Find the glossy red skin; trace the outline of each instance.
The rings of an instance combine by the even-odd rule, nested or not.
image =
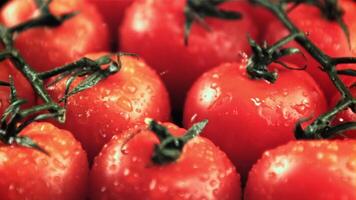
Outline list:
[[[356,56],[356,17],[355,13],[356,7],[356,3],[349,1],[341,1],[342,9],[343,7],[345,13],[343,18],[350,31],[351,46],[353,50],[350,50],[345,34],[336,22],[331,22],[321,15],[319,9],[308,5],[300,5],[289,14],[291,21],[302,31],[308,34],[308,38],[319,48],[325,53],[333,57]],[[320,64],[315,61],[307,52],[294,42],[292,42],[285,47],[299,47],[307,58],[306,62],[300,55],[288,57],[285,60],[302,66],[307,65],[307,70],[320,85],[328,100],[329,101],[336,92],[336,90],[326,73],[319,69]],[[279,21],[273,21],[265,32],[265,39],[271,44],[275,42],[288,34],[288,31],[283,27]],[[340,76],[345,83],[351,82],[355,78],[348,76]],[[356,69],[356,65],[339,65],[337,69],[342,69],[349,68]]]
[[[95,5],[98,10],[103,17],[106,23],[108,24],[112,39],[116,38],[118,30],[118,28],[123,20],[125,12],[126,9],[132,4],[134,0],[86,0],[89,2]]]
[[[60,199],[76,200],[85,199],[87,190],[87,182],[89,169],[86,155],[81,146],[68,131],[59,129],[48,123],[33,123],[23,130],[20,134],[29,137],[48,152],[50,157],[36,150],[14,145],[9,146],[0,143],[0,195],[2,200],[35,199],[39,200]]]
[[[21,98],[27,100],[26,106],[30,107],[28,106],[34,105],[35,97],[31,86],[26,79],[22,75],[19,71],[17,71],[10,61],[7,60],[0,62],[0,81],[7,82],[9,82],[9,76],[11,75],[14,81],[15,86],[17,91],[17,95]],[[9,105],[10,95],[10,91],[9,87],[0,86],[0,116],[1,116]]]
[[[347,122],[356,122],[356,113],[353,112],[351,108],[347,108],[347,109],[342,111],[336,115],[333,121],[333,125],[341,124]],[[351,130],[343,132],[343,136],[344,135],[348,138],[356,139],[356,130]],[[340,99],[340,94],[338,93],[334,95],[330,104],[330,109],[334,107]],[[356,98],[356,87],[350,89],[350,90],[354,98]]]
[[[176,200],[198,200],[202,199],[217,200],[236,200],[241,198],[241,191],[239,177],[235,168],[224,153],[215,146],[212,142],[205,138],[201,137],[197,137],[188,142],[185,146],[181,157],[174,163],[163,165],[157,165],[151,162],[154,145],[158,143],[158,138],[151,132],[146,129],[128,131],[120,136],[114,136],[112,140],[107,144],[96,159],[90,175],[90,195],[91,199],[100,200],[139,200],[143,199],[158,200],[165,200],[169,199]],[[187,131],[169,123],[165,123],[165,125],[174,136],[181,136]]]
[[[356,143],[354,140],[340,141],[325,141],[305,141],[293,142],[264,153],[263,157],[255,164],[249,175],[248,181],[245,190],[245,200],[318,200],[333,200],[340,199],[351,200],[356,199]]]
[[[197,23],[194,23],[192,29],[189,39],[189,47],[184,46],[183,35],[185,18],[183,12],[186,0],[158,0],[154,1],[140,0],[136,0],[127,11],[121,30],[120,44],[123,51],[138,53],[145,60],[160,73],[170,93],[172,101],[173,109],[179,111],[183,106],[186,93],[195,80],[199,76],[205,71],[223,62],[236,60],[240,51],[250,51],[247,39],[247,34],[250,34],[252,38],[257,38],[258,32],[257,27],[254,23],[252,18],[249,14],[250,10],[250,5],[242,2],[230,2],[223,4],[224,8],[229,10],[240,11],[244,14],[244,19],[228,21],[214,18],[207,18],[206,21],[213,31],[208,31]]]
[[[109,43],[108,28],[104,23],[100,15],[94,6],[87,3],[83,3],[82,0],[53,0],[50,6],[51,11],[56,15],[68,13],[75,11],[80,11],[78,15],[68,20],[58,27],[54,28],[41,28],[31,29],[21,33],[16,38],[15,45],[27,62],[35,69],[41,71],[45,71],[76,60],[88,53],[99,51],[105,51],[109,50]],[[0,21],[7,26],[11,27],[27,20],[33,16],[37,8],[33,0],[14,0],[6,4],[0,13]]]
[[[265,150],[278,146],[294,139],[293,133],[296,122],[300,119],[312,116],[316,117],[326,110],[326,101],[320,89],[313,79],[305,71],[295,71],[278,68],[279,77],[275,83],[271,84],[263,80],[252,80],[246,73],[246,66],[247,60],[242,59],[240,62],[223,64],[203,74],[197,81],[189,92],[185,105],[184,116],[184,127],[189,127],[193,124],[203,119],[208,119],[209,123],[205,129],[203,135],[208,138],[220,147],[226,153],[236,166],[244,181],[248,175],[248,171]],[[279,67],[273,64],[269,66],[271,69]]]
[[[129,128],[138,122],[142,122],[144,118],[149,117],[159,120],[169,120],[170,111],[168,94],[163,84],[158,76],[151,68],[138,58],[127,56],[121,56],[122,67],[119,72],[100,82],[95,86],[70,97],[68,101],[66,117],[66,122],[63,127],[71,131],[82,144],[88,155],[90,161],[99,153],[104,144],[108,142],[114,134],[118,134],[124,130]],[[58,99],[64,96],[66,81],[64,80],[48,89],[54,99]],[[98,53],[87,56],[91,58],[97,58],[106,54],[104,53]],[[84,78],[77,78],[73,86],[79,83]]]

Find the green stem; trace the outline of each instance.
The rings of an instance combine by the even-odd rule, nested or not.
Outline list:
[[[306,129],[306,135],[312,135],[312,134],[316,136],[321,134],[320,131],[323,131],[330,126],[330,122],[336,114],[351,105],[355,103],[355,99],[353,98],[351,93],[348,88],[341,80],[338,76],[336,69],[337,64],[356,63],[356,58],[349,58],[345,57],[341,58],[333,58],[323,52],[311,41],[304,35],[299,35],[301,36],[295,37],[295,41],[300,45],[316,60],[320,63],[324,71],[326,72],[333,84],[341,94],[343,98],[338,103],[333,109],[324,114],[320,116],[310,125]],[[268,0],[254,0],[255,3],[268,9],[275,15],[290,32],[291,36],[302,32],[294,25],[287,15],[284,9],[282,4],[276,4]]]

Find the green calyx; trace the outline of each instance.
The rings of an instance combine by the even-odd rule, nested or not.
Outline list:
[[[41,121],[50,118],[54,118],[61,123],[64,123],[65,117],[66,109],[53,99],[51,97],[45,87],[44,81],[52,77],[56,77],[55,82],[67,77],[69,81],[66,82],[67,86],[63,99],[59,100],[66,102],[68,97],[94,86],[102,80],[119,71],[121,66],[120,57],[123,53],[119,53],[116,60],[112,60],[111,56],[104,56],[96,60],[92,60],[87,58],[83,58],[79,60],[42,73],[35,70],[29,65],[14,45],[16,35],[26,30],[38,27],[57,27],[67,20],[75,16],[79,12],[74,12],[57,16],[50,12],[49,5],[52,0],[35,0],[39,13],[39,15],[13,27],[6,27],[0,24],[0,39],[4,49],[0,53],[0,62],[8,58],[16,69],[21,72],[31,85],[34,91],[42,101],[43,103],[24,110],[23,105],[27,103],[25,99],[18,98],[13,79],[11,77],[9,82],[0,81],[0,87],[10,87],[9,106],[1,117],[0,126],[0,142],[9,145],[15,144],[37,150],[48,155],[46,151],[38,145],[29,137],[19,135],[21,131],[34,121]],[[76,87],[70,89],[71,84],[78,76],[85,76],[84,80],[79,83]],[[102,65],[108,65],[108,67],[102,68]]]
[[[154,146],[154,152],[151,159],[153,163],[161,165],[171,163],[177,160],[182,154],[183,148],[186,143],[200,134],[207,124],[209,120],[204,120],[195,124],[188,130],[187,130],[186,134],[181,137],[176,137],[171,134],[168,129],[155,121],[151,119],[146,119],[145,121],[148,125],[149,130],[156,134],[160,142]]]
[[[219,5],[228,1],[230,0],[187,0],[187,3],[184,10],[185,17],[184,34],[184,41],[185,45],[188,45],[188,40],[192,25],[196,20],[199,23],[208,30],[210,30],[209,26],[205,21],[205,17],[214,17],[219,19],[230,20],[235,20],[240,19],[242,18],[242,14],[238,12],[233,11],[229,11],[218,8],[218,4]]]
[[[10,145],[14,143],[24,147],[36,149],[37,150],[48,155],[48,153],[30,138],[26,136],[19,136],[18,134],[29,124],[33,121],[37,121],[30,118],[22,124],[18,123],[24,118],[23,114],[21,110],[21,106],[25,104],[27,101],[23,99],[19,99],[16,91],[12,77],[10,75],[10,83],[2,82],[0,84],[1,86],[5,86],[10,87],[10,105],[5,111],[0,120],[0,141],[5,144],[9,144]],[[44,115],[37,116],[38,120],[44,119]]]
[[[294,54],[301,54],[300,50],[296,48],[279,48],[302,34],[296,34],[285,37],[278,42],[272,46],[268,46],[266,42],[261,46],[256,43],[256,41],[249,37],[248,39],[252,49],[253,55],[249,59],[246,70],[249,76],[253,79],[263,79],[273,84],[277,79],[278,75],[276,71],[270,71],[268,67],[271,63],[275,63],[280,65],[288,69],[295,70],[304,70],[305,66],[301,68],[291,68],[286,64],[279,60],[282,57]]]

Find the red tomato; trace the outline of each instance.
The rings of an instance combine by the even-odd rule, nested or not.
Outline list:
[[[31,86],[18,70],[16,70],[16,69],[10,61],[6,60],[1,62],[0,63],[0,81],[7,82],[9,82],[9,76],[11,75],[14,81],[14,82],[19,98],[26,99],[27,101],[26,106],[29,106],[34,105],[35,97]],[[10,88],[8,87],[0,86],[0,116],[1,116],[9,105],[10,92]]]
[[[118,31],[118,27],[120,26],[127,8],[134,0],[88,0],[86,1],[90,2],[95,5],[105,20],[109,27],[110,32],[112,35],[112,39],[116,37]]]
[[[112,136],[121,132],[148,117],[154,118],[160,120],[169,120],[170,111],[168,94],[163,84],[157,74],[147,65],[141,60],[137,58],[128,56],[121,56],[122,67],[119,72],[100,82],[95,86],[91,88],[72,96],[68,100],[65,128],[71,131],[82,144],[87,153],[90,161],[99,153],[103,145],[110,140]],[[64,80],[48,88],[51,95],[56,99],[63,97],[65,91],[66,81]],[[97,58],[104,55],[104,53],[98,53],[87,56],[91,58]],[[76,79],[73,86],[77,85],[85,77],[81,77]]]
[[[206,17],[206,23],[210,26],[211,32],[196,22],[194,23],[189,38],[189,46],[184,46],[184,23],[185,21],[184,10],[187,0],[158,0],[154,1],[144,0],[139,0],[134,2],[127,12],[121,30],[120,44],[123,51],[137,53],[159,72],[167,86],[170,93],[174,110],[178,111],[182,108],[187,91],[197,77],[207,70],[225,61],[235,61],[240,51],[249,51],[250,49],[247,39],[247,34],[250,34],[253,38],[257,38],[258,30],[250,15],[250,5],[243,2],[228,2],[221,5],[227,10],[239,11],[243,13],[243,20],[224,20]]]
[[[240,199],[241,191],[239,177],[234,167],[225,154],[220,150],[209,140],[199,136],[191,140],[183,147],[183,151],[180,157],[175,162],[162,165],[156,164],[151,161],[154,147],[159,141],[152,131],[145,128],[127,131],[120,136],[114,136],[110,142],[106,145],[96,159],[90,175],[90,198],[97,200],[101,199],[112,200],[139,200],[143,199],[158,200],[165,200],[169,199],[176,200],[198,200],[202,199],[217,200],[235,200]],[[169,123],[162,124],[168,128],[169,132],[175,136],[182,136],[187,131]]]
[[[194,123],[203,119],[208,119],[209,123],[204,131],[203,135],[209,138],[225,152],[233,162],[242,176],[243,180],[247,177],[248,171],[265,150],[270,149],[294,139],[293,131],[297,121],[310,116],[316,117],[326,110],[326,101],[320,89],[313,79],[305,71],[296,71],[290,70],[271,64],[268,68],[278,70],[279,76],[274,85],[263,80],[252,80],[247,74],[246,70],[247,60],[243,58],[240,62],[230,63],[226,63],[203,74],[192,87],[188,94],[184,112],[184,123],[185,127],[189,127]]]
[[[317,200],[356,199],[356,142],[352,140],[347,141],[305,141],[293,142],[264,153],[263,157],[256,163],[250,173],[245,191],[245,200]]]
[[[108,28],[104,23],[94,6],[84,3],[80,0],[53,0],[50,6],[50,10],[57,15],[64,14],[76,11],[80,12],[78,15],[64,22],[61,26],[54,28],[40,28],[30,29],[19,34],[16,38],[15,45],[28,63],[37,70],[42,71],[49,70],[64,64],[75,60],[90,52],[109,50]],[[14,26],[32,18],[38,14],[36,5],[33,0],[13,0],[6,4],[0,13],[0,21],[7,26]]]
[[[336,125],[348,122],[356,122],[356,113],[353,112],[351,108],[347,108],[346,110],[342,111],[336,115],[333,121],[333,125]],[[340,94],[338,93],[334,95],[330,104],[330,109],[334,107],[340,99]],[[345,135],[347,138],[351,138],[356,139],[356,130],[349,130],[351,131],[346,131],[341,134]],[[356,98],[356,88],[350,88],[351,92],[354,98]]]
[[[348,27],[350,34],[351,44],[352,50],[350,50],[345,34],[337,22],[327,20],[315,6],[305,5],[304,4],[299,6],[289,13],[289,17],[291,20],[300,30],[305,32],[310,40],[319,48],[328,55],[336,57],[352,56],[356,56],[356,17],[355,13],[356,7],[356,3],[349,1],[340,1],[344,14],[343,19]],[[329,101],[334,93],[335,94],[336,90],[326,73],[319,68],[320,64],[315,60],[303,49],[294,42],[292,42],[286,46],[300,47],[300,48],[306,57],[306,61],[299,56],[292,56],[286,59],[288,61],[302,66],[307,64],[307,70],[313,77],[321,87]],[[271,44],[277,41],[289,33],[282,25],[279,21],[273,21],[265,32],[265,39]],[[341,65],[337,68],[339,69],[351,68],[356,69],[356,65]],[[346,76],[342,76],[342,80],[347,83],[352,81],[353,77]]]
[[[260,30],[266,31],[265,30],[272,21],[276,19],[276,18],[271,11],[259,5],[251,3],[251,0],[246,0],[246,2],[250,2],[252,8],[251,12],[254,18],[256,24],[257,23],[259,27],[259,31]],[[262,40],[261,42],[263,42]]]
[[[41,147],[45,149],[50,154],[48,155],[36,150],[14,145],[10,145],[0,144],[0,195],[2,200],[37,199],[62,199],[75,200],[86,199],[88,172],[89,170],[86,155],[81,146],[68,131],[59,129],[48,123],[33,123],[23,130],[20,135],[29,137]]]

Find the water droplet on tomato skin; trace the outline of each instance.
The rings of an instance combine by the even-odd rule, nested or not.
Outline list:
[[[137,91],[137,87],[132,83],[129,82],[125,84],[123,88],[124,90],[125,91],[129,93],[133,94]]]
[[[193,116],[192,114],[192,118],[191,116],[190,121],[191,123],[195,122],[196,119],[198,115],[196,112]]]
[[[23,194],[24,193],[24,189],[21,187],[16,187],[15,189],[18,194]]]
[[[128,112],[132,112],[133,108],[132,107],[131,101],[127,98],[125,97],[120,97],[117,101],[118,105],[123,109]]]
[[[116,171],[118,168],[119,167],[115,164],[111,164],[109,167],[109,170],[112,171]]]
[[[251,98],[251,100],[254,104],[254,105],[258,107],[259,106],[261,105],[261,100],[258,98]]]
[[[14,190],[15,189],[15,185],[14,184],[10,184],[8,188],[10,191]]]
[[[104,192],[108,189],[104,186],[100,188],[100,192],[104,193]]]
[[[219,181],[218,181],[214,179],[210,181],[209,184],[212,188],[214,188],[218,187],[219,183]]]
[[[151,190],[151,191],[155,190],[157,182],[154,178],[153,180],[150,181],[149,186],[149,190]]]
[[[131,171],[127,168],[125,169],[124,170],[123,175],[125,176],[129,176],[130,172]]]
[[[119,183],[116,179],[113,183],[113,184],[116,188],[119,184]]]
[[[217,79],[221,78],[219,77],[221,76],[217,73],[213,73],[212,76],[212,78]]]
[[[324,159],[324,153],[320,152],[319,151],[316,155],[317,159],[320,160]]]
[[[352,159],[346,163],[346,165],[347,169],[351,171],[352,172],[356,172],[356,159]]]

